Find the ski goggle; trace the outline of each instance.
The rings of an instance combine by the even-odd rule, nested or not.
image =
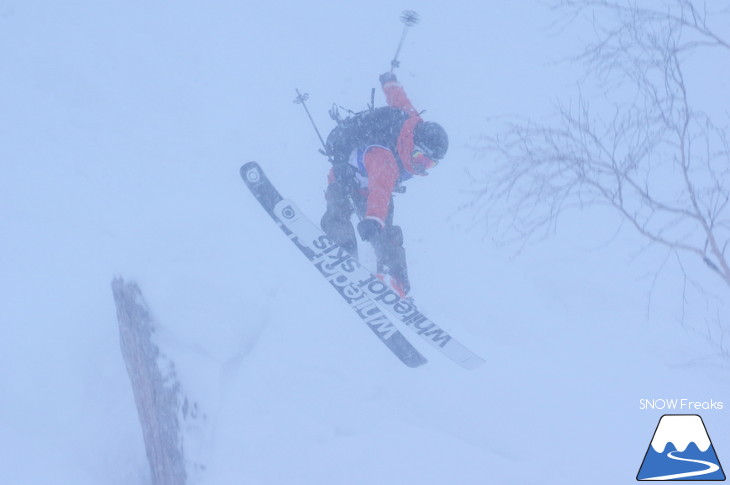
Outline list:
[[[433,168],[438,165],[438,161],[431,158],[427,156],[427,151],[420,147],[416,146],[412,155],[412,164],[420,169],[420,170],[425,171]]]

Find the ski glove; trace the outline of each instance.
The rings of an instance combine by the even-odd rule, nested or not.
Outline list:
[[[397,82],[397,78],[395,74],[391,72],[387,72],[380,75],[379,79],[382,85],[388,82]]]
[[[377,220],[373,219],[364,219],[358,223],[357,228],[361,238],[365,241],[369,241],[375,238],[380,236],[383,230],[381,224]]]

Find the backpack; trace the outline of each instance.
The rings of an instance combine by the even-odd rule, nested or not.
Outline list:
[[[342,163],[347,163],[349,157],[353,150],[373,145],[383,146],[391,150],[400,164],[396,148],[399,135],[403,124],[409,117],[408,113],[396,107],[386,106],[360,112],[338,121],[338,125],[329,133],[326,143],[326,153],[331,159],[335,166]]]

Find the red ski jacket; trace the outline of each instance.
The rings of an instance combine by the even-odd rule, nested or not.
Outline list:
[[[385,147],[375,145],[367,147],[361,159],[367,174],[365,180],[361,179],[364,193],[367,199],[365,217],[377,220],[381,225],[385,225],[385,221],[390,207],[391,195],[401,175],[401,169],[392,151]],[[414,159],[414,131],[416,124],[422,121],[417,111],[408,98],[401,84],[396,81],[386,81],[382,86],[388,105],[405,111],[409,116],[403,124],[398,138],[396,148],[404,170],[409,175],[426,175],[425,169],[429,168],[435,164],[426,158],[422,154]]]

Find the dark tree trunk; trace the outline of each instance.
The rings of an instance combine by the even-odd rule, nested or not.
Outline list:
[[[160,352],[153,340],[155,327],[148,308],[137,285],[133,282],[127,283],[119,276],[111,282],[115,302],[120,333],[121,350],[124,358],[132,386],[143,434],[153,485],[186,485],[187,478],[180,425],[180,410],[186,401],[180,392],[180,384],[174,376],[173,368],[165,369],[161,368]]]

